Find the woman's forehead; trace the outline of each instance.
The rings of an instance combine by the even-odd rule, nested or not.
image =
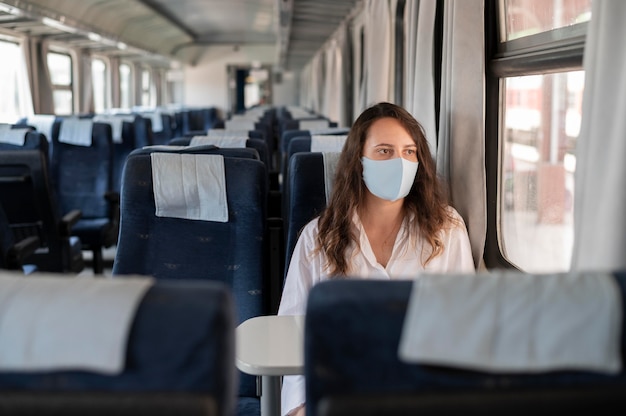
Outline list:
[[[410,134],[401,123],[400,121],[394,118],[386,117],[377,120],[372,123],[366,133],[366,143],[370,145],[387,144],[404,146],[415,145],[415,142]]]

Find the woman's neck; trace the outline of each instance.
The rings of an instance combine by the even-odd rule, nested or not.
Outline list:
[[[403,204],[403,200],[392,202],[379,199],[368,201],[359,212],[359,216],[370,245],[378,263],[386,267],[392,255],[393,247],[404,217]]]
[[[392,225],[399,225],[404,218],[403,199],[396,201],[388,201],[370,195],[361,208],[358,213],[362,223],[375,227],[389,227]]]

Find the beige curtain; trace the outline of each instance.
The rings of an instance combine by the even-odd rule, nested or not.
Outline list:
[[[404,106],[422,125],[429,143],[432,155],[435,156],[437,151],[437,137],[436,126],[434,70],[435,66],[434,57],[434,35],[437,0],[428,0],[412,1],[408,0],[405,6],[404,22],[405,40],[404,95]]]
[[[441,101],[437,153],[437,165],[438,173],[449,182],[452,205],[459,211],[466,223],[470,239],[474,261],[477,267],[482,265],[486,230],[486,180],[484,166],[485,162],[484,117],[485,86],[484,73],[484,0],[446,0],[444,4]]]
[[[626,83],[626,51],[621,43],[626,36],[624,20],[626,13],[626,1],[594,1],[584,51],[585,84],[583,98],[581,129],[577,140],[574,207],[574,245],[571,270],[626,270],[626,216],[623,211],[626,204],[626,189],[623,182],[626,177],[626,165],[623,160],[626,153]]]

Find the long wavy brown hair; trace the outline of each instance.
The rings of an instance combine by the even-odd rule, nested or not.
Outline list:
[[[422,127],[411,114],[401,107],[387,102],[381,102],[365,110],[354,123],[349,133],[338,162],[332,193],[328,206],[321,214],[319,220],[319,233],[317,239],[317,249],[323,252],[328,260],[328,268],[331,275],[346,275],[349,271],[348,248],[352,242],[358,245],[358,238],[354,233],[352,217],[356,210],[365,200],[367,189],[362,177],[362,168],[361,157],[369,128],[378,119],[390,117],[398,120],[417,144],[417,158],[419,166],[413,185],[403,204],[404,213],[410,220],[408,230],[414,237],[418,233],[428,242],[432,250],[422,255],[424,265],[442,253],[445,248],[438,232],[455,222],[449,210],[445,191],[436,174],[436,168]]]

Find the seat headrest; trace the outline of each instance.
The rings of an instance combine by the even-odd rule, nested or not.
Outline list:
[[[246,136],[225,135],[220,137],[214,136],[215,137],[207,136],[193,136],[188,146],[213,145],[222,148],[245,148],[248,137]]]
[[[311,152],[341,152],[347,138],[347,135],[311,135]]]
[[[226,120],[225,123],[225,129],[228,130],[243,130],[247,131],[251,130],[255,130],[255,123],[254,121],[246,120]]]
[[[156,208],[155,215],[159,217],[169,217],[205,221],[228,222],[228,207],[227,203],[224,159],[222,155],[164,153],[150,153],[152,166],[153,188]]]
[[[93,119],[66,118],[61,123],[58,140],[61,143],[71,144],[73,145],[89,147],[92,143]]]
[[[332,193],[336,171],[337,166],[341,153],[337,152],[323,152],[324,172],[324,177],[326,200],[326,204],[328,205]]]
[[[2,124],[0,127],[0,142],[9,144],[17,146],[24,146],[26,138],[26,136],[30,130],[29,128],[11,128],[11,125],[7,124]]]
[[[122,128],[124,122],[134,123],[135,117],[131,115],[105,114],[98,114],[93,117],[93,122],[99,122],[106,123],[111,125],[112,133],[112,141],[115,143],[122,143]]]
[[[316,119],[312,120],[299,120],[299,128],[303,130],[320,129],[329,127],[329,121],[325,119]]]
[[[495,271],[489,274],[468,275],[446,274],[424,274],[415,280],[405,319],[399,350],[400,358],[408,362],[451,366],[489,372],[534,372],[556,370],[582,370],[615,373],[621,370],[621,339],[622,317],[621,293],[613,276],[608,273],[568,273],[548,275],[533,275],[516,272]]]

